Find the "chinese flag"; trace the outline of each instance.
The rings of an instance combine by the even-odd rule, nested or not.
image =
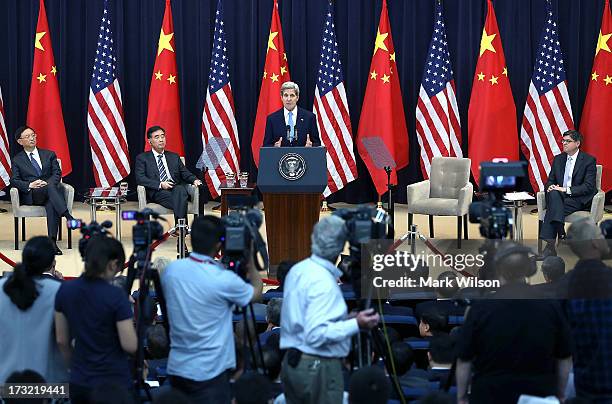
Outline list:
[[[146,128],[157,125],[165,129],[166,137],[166,149],[184,157],[184,150],[180,114],[180,105],[177,67],[175,49],[174,32],[170,0],[166,0],[164,17],[159,38],[158,47],[150,88],[148,103],[148,110]],[[145,135],[145,152],[151,149]]]
[[[603,165],[602,190],[606,192],[612,189],[612,128],[609,117],[612,110],[612,17],[610,11],[609,0],[606,0],[604,7],[602,21],[596,48],[596,52],[593,64],[590,83],[588,89],[581,120],[580,129],[584,136],[583,149],[596,157],[597,163]]]
[[[282,30],[278,9],[278,1],[274,0],[270,30],[267,47],[266,57],[256,116],[251,145],[254,160],[256,165],[259,166],[259,151],[263,143],[267,116],[271,113],[283,107],[280,94],[280,88],[282,83],[290,81],[290,77],[284,45]]]
[[[55,65],[50,32],[44,4],[44,0],[40,0],[39,7],[39,13],[34,44],[34,58],[27,116],[27,125],[33,128],[37,134],[37,147],[54,151],[61,161],[62,169],[62,177],[70,174],[72,170],[69,148],[64,124],[57,77],[57,66]]]
[[[409,144],[401,91],[396,63],[396,59],[389,21],[386,0],[383,0],[382,9],[374,47],[374,51],[369,72],[368,82],[361,112],[357,137],[357,146],[359,154],[366,165],[379,195],[381,195],[387,191],[387,175],[383,168],[377,168],[375,162],[364,144],[363,140],[369,138],[376,137],[381,139],[390,155],[395,160],[396,166],[391,173],[391,184],[397,185],[397,170],[407,167],[409,160],[408,156]]]
[[[479,164],[484,161],[490,161],[495,158],[506,158],[510,160],[519,160],[519,148],[516,110],[512,94],[500,35],[492,2],[487,0],[488,10],[480,45],[480,50],[475,73],[468,113],[468,156],[471,160],[471,170],[477,184],[479,184]]]

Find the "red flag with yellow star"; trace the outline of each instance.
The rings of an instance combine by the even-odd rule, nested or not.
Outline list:
[[[609,116],[612,109],[612,18],[610,10],[609,0],[606,0],[604,7],[601,26],[598,38],[591,76],[591,80],[588,89],[581,120],[580,130],[584,135],[584,140],[582,146],[583,150],[595,156],[598,164],[603,165],[602,190],[606,192],[612,189],[612,127],[609,122]]]
[[[166,150],[174,152],[181,156],[185,156],[182,135],[178,81],[178,73],[176,59],[173,22],[170,0],[166,0],[164,16],[158,43],[158,48],[149,93],[146,129],[152,126],[160,126],[165,129],[166,141]],[[151,149],[145,135],[145,152]]]
[[[510,160],[519,160],[519,147],[516,109],[509,81],[501,39],[492,2],[487,0],[488,10],[481,40],[479,57],[477,63],[473,84],[468,113],[468,156],[471,160],[471,170],[477,184],[479,184],[479,164],[484,161],[490,161],[495,158],[506,158]]]
[[[39,7],[39,13],[34,42],[34,56],[31,85],[26,123],[37,133],[37,147],[54,151],[61,161],[62,169],[62,176],[68,175],[72,170],[70,155],[64,124],[57,77],[57,68],[55,64],[50,32],[44,4],[44,0],[40,0]]]
[[[368,80],[359,122],[357,138],[357,147],[360,155],[367,167],[378,194],[381,195],[387,191],[387,174],[383,168],[377,168],[364,141],[367,143],[368,138],[380,138],[385,145],[387,150],[395,161],[396,167],[391,170],[391,184],[397,185],[397,170],[407,167],[409,160],[408,152],[409,150],[408,137],[401,91],[395,58],[395,54],[388,15],[387,2],[383,0],[382,8]]]
[[[255,164],[259,166],[259,151],[263,143],[265,129],[267,116],[271,113],[276,111],[283,107],[280,94],[280,88],[283,82],[290,81],[290,77],[278,9],[278,1],[274,0],[265,64],[259,96],[251,147]]]

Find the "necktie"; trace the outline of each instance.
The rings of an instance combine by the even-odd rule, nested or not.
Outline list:
[[[159,154],[161,155],[158,155],[158,163],[157,163],[160,175],[160,182],[164,182],[168,180],[168,175],[163,162],[162,157],[163,159],[163,154]]]
[[[571,166],[571,162],[573,158],[570,156],[568,156],[566,164],[564,176],[563,185],[564,188],[568,186],[567,185],[569,181],[571,178],[572,174],[570,170]]]
[[[30,159],[33,167],[37,175],[40,176],[42,172],[42,170],[36,159],[34,157],[33,153],[30,153]]]
[[[288,116],[288,124],[290,128],[289,139],[289,140],[291,143],[294,139],[294,131],[293,112],[291,111],[289,111]]]

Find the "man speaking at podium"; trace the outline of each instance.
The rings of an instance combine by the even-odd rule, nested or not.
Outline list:
[[[283,83],[280,90],[283,108],[267,116],[263,147],[302,147],[321,146],[315,115],[311,112],[296,105],[299,98],[299,87],[295,82],[288,81]]]

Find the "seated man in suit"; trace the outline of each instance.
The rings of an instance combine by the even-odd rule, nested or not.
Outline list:
[[[577,211],[590,209],[591,202],[597,192],[596,185],[596,161],[594,157],[584,152],[579,150],[583,135],[579,132],[572,129],[563,133],[563,152],[555,156],[545,187],[546,193],[546,213],[540,231],[540,238],[548,242],[543,252],[544,257],[556,254],[555,243],[558,235],[561,240],[565,238],[564,222],[566,216]]]
[[[299,98],[299,87],[296,83],[288,81],[283,83],[281,87],[281,97],[283,104],[283,108],[267,116],[265,133],[263,147],[292,147],[290,146],[302,147],[321,146],[315,115],[311,112],[296,105]]]
[[[12,158],[12,169],[11,185],[19,190],[21,204],[30,205],[45,206],[47,217],[47,226],[48,236],[55,242],[57,238],[58,228],[62,215],[68,219],[74,219],[68,211],[62,186],[60,182],[61,178],[61,170],[56,155],[53,151],[36,148],[37,136],[34,130],[27,126],[21,126],[15,133],[15,140],[24,148]],[[56,255],[61,255],[62,251],[55,245]]]
[[[188,193],[186,185],[191,184],[199,187],[203,184],[195,175],[188,171],[182,162],[178,154],[165,150],[166,142],[165,130],[157,125],[147,129],[147,139],[153,150],[139,154],[136,158],[135,167],[136,183],[145,187],[148,200],[159,204],[168,209],[173,209],[175,221],[180,218],[186,218],[187,214]]]

